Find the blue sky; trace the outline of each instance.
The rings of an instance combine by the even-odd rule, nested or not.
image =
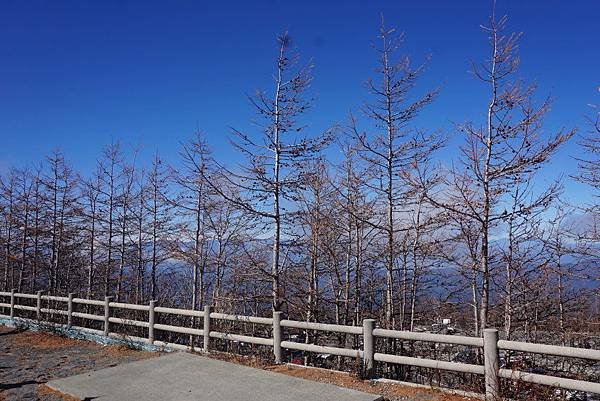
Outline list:
[[[121,140],[127,148],[142,146],[142,158],[148,158],[157,150],[169,161],[176,159],[178,146],[198,129],[205,133],[217,159],[233,165],[237,157],[227,141],[231,126],[252,131],[252,110],[245,96],[258,88],[269,89],[275,53],[275,33],[288,29],[304,59],[315,59],[315,80],[311,90],[317,99],[308,119],[315,133],[336,122],[343,122],[349,110],[356,110],[368,97],[364,83],[373,73],[377,58],[370,46],[377,33],[380,12],[384,13],[388,24],[406,32],[405,52],[418,62],[431,53],[432,61],[417,91],[442,86],[441,96],[415,123],[425,129],[441,129],[452,135],[452,122],[482,121],[487,97],[486,88],[468,73],[470,60],[481,61],[487,56],[486,38],[478,26],[487,20],[490,3],[478,0],[430,1],[185,1],[47,1],[3,0],[0,4],[0,171],[39,160],[54,148],[60,147],[78,170],[90,172],[100,154],[101,147],[113,140]],[[530,1],[498,0],[498,14],[509,14],[509,29],[525,32],[520,45],[522,64],[520,77],[538,82],[541,96],[551,94],[556,100],[545,125],[550,132],[560,127],[580,127],[585,130],[585,115],[594,114],[588,103],[599,103],[600,36],[598,32],[600,2],[591,0],[538,0]],[[578,148],[573,141],[541,176],[546,180],[561,172],[573,173]],[[570,182],[567,187],[570,196],[586,198],[588,194],[579,186]],[[440,157],[449,160],[457,155],[456,138]]]

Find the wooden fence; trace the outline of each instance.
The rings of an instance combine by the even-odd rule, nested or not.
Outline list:
[[[600,383],[500,368],[500,350],[504,350],[600,361],[600,350],[500,340],[496,329],[485,329],[482,338],[391,330],[376,328],[375,319],[365,319],[362,326],[352,326],[298,321],[282,319],[282,312],[273,312],[273,317],[258,317],[212,312],[208,305],[201,311],[157,306],[155,300],[146,305],[113,302],[111,297],[100,300],[78,298],[71,294],[67,297],[45,295],[41,290],[34,294],[12,292],[0,292],[0,303],[0,308],[10,311],[7,317],[16,318],[17,311],[28,311],[35,314],[36,321],[43,321],[43,314],[66,315],[67,327],[106,336],[116,335],[111,330],[111,323],[140,327],[146,330],[147,337],[129,337],[134,340],[177,349],[189,349],[185,345],[155,340],[155,330],[203,337],[203,352],[211,351],[211,338],[255,344],[272,347],[275,363],[282,363],[284,349],[329,354],[362,360],[363,371],[367,377],[373,377],[375,362],[381,362],[480,375],[485,378],[485,396],[488,401],[498,399],[500,378],[525,382],[584,392],[600,394]],[[484,365],[444,361],[375,352],[376,338],[395,339],[459,345],[483,349]],[[362,349],[353,349],[294,342],[282,340],[284,328],[341,333],[362,336]],[[211,322],[221,320],[269,326],[271,338],[251,336],[211,330]],[[203,329],[155,323],[159,314],[186,316],[201,319]],[[110,312],[117,309],[147,312],[147,320],[133,320],[116,317]],[[100,322],[104,330],[97,330],[84,327],[73,326],[73,317]],[[103,315],[74,311],[75,304],[103,307]],[[41,301],[54,301],[55,308],[44,308]],[[35,300],[35,306],[22,304],[19,300]],[[66,309],[55,306],[65,303]]]

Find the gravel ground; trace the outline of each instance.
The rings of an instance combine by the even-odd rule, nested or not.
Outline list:
[[[96,343],[29,331],[21,331],[17,329],[0,326],[0,401],[17,400],[39,400],[48,401],[69,400],[69,398],[55,393],[43,384],[50,380],[69,376],[92,370],[100,369],[155,356],[159,354],[134,350],[121,346],[105,346]]]

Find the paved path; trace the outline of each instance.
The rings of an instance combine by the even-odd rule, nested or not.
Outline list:
[[[160,401],[164,400],[183,401],[348,401],[371,401],[380,400],[378,396],[327,384],[310,381],[267,371],[184,353],[174,353],[166,356],[125,364],[110,368],[57,380],[50,381],[47,385],[53,389],[85,400],[112,401],[122,400],[135,401]]]

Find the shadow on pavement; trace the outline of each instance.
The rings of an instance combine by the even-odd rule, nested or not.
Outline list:
[[[44,384],[45,382],[38,381],[32,380],[29,380],[25,381],[16,383],[12,383],[0,384],[0,390],[8,390],[22,387],[26,385],[37,384]]]

